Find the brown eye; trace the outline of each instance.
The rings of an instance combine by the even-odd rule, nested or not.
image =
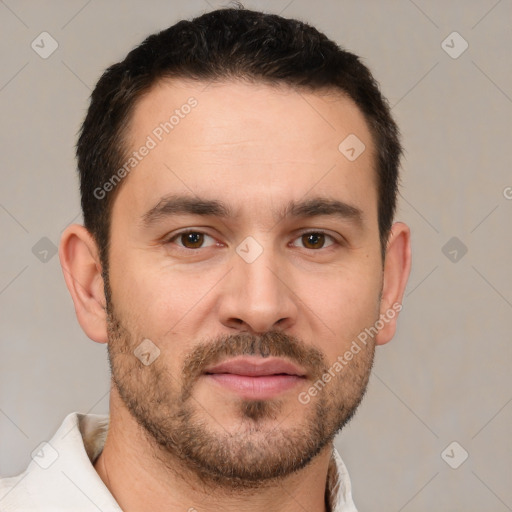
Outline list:
[[[325,241],[325,234],[321,233],[316,233],[307,233],[302,235],[301,239],[304,246],[309,249],[320,249],[324,247]]]
[[[197,232],[189,232],[187,233],[183,233],[179,236],[181,243],[183,247],[192,249],[199,248],[203,245],[204,241],[204,234]]]
[[[292,245],[296,247],[300,247],[311,250],[316,250],[325,249],[337,243],[340,244],[333,236],[328,234],[321,231],[310,231],[304,233],[294,240]]]
[[[219,245],[214,237],[200,231],[187,230],[177,233],[164,240],[165,245],[177,250],[195,250],[211,248]]]

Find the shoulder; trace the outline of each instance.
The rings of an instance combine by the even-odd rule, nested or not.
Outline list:
[[[59,428],[50,440],[42,442],[33,452],[31,462],[23,473],[15,476],[0,479],[0,511],[5,512],[17,511],[53,512],[74,510],[84,512],[102,510],[106,512],[121,510],[94,469],[93,461],[102,449],[108,425],[108,415],[86,415],[74,412],[67,415]]]

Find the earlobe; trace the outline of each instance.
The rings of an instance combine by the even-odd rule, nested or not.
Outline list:
[[[93,237],[83,225],[73,224],[66,228],[62,235],[59,248],[59,256],[65,281],[73,301],[77,318],[82,328],[88,337],[94,341],[104,343],[108,342],[105,304],[104,286],[97,246]]]
[[[384,269],[383,284],[380,308],[380,318],[384,324],[375,337],[375,343],[379,346],[390,341],[393,337],[395,333],[398,314],[402,307],[402,300],[410,272],[411,262],[410,230],[407,225],[401,222],[393,223],[388,241]]]

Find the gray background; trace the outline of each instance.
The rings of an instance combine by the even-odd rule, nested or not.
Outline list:
[[[512,511],[511,361],[512,275],[510,271],[512,203],[511,143],[512,95],[512,4],[509,0],[437,1],[324,1],[318,4],[305,0],[245,1],[245,6],[306,20],[351,51],[363,56],[389,100],[403,133],[406,152],[398,217],[412,226],[413,266],[396,337],[390,344],[377,350],[377,359],[367,396],[356,417],[337,439],[337,445],[349,469],[353,483],[355,500],[360,511]],[[213,0],[167,1],[0,1],[0,48],[1,162],[0,217],[1,239],[0,282],[0,475],[7,476],[24,470],[34,447],[49,438],[70,411],[107,413],[109,378],[105,347],[88,340],[78,325],[53,246],[58,246],[62,230],[71,222],[81,222],[73,148],[92,88],[105,66],[119,60],[148,34],[227,3]],[[30,46],[42,31],[48,31],[60,46],[44,60]],[[447,458],[455,466],[465,449],[470,457],[454,470],[440,456],[452,441],[459,443]],[[456,30],[470,46],[457,58],[451,58],[463,48],[461,40],[449,35]]]

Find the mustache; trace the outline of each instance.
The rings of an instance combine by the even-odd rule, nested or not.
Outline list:
[[[226,358],[238,356],[249,355],[259,356],[265,358],[270,356],[286,358],[300,365],[310,375],[314,378],[318,378],[327,371],[326,357],[317,347],[309,346],[297,337],[278,331],[268,331],[260,335],[244,332],[231,335],[222,335],[212,340],[199,343],[185,359],[183,364],[182,371],[184,382],[183,392],[184,398],[188,395],[193,384],[204,372],[205,368],[215,364]]]

